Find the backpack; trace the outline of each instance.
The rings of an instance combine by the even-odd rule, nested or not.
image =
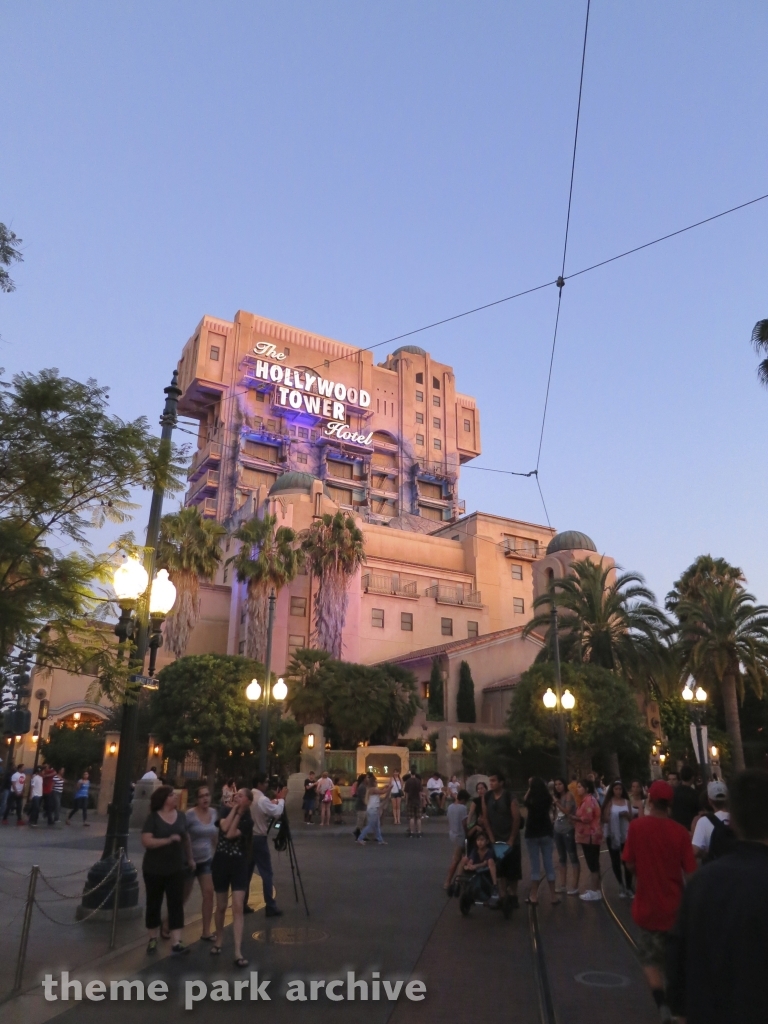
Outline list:
[[[706,816],[713,828],[707,853],[704,859],[706,864],[732,852],[736,848],[737,837],[731,825],[725,823],[713,813],[708,813]]]

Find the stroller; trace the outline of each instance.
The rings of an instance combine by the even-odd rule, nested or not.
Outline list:
[[[512,908],[511,898],[507,895],[500,901],[493,893],[494,886],[489,867],[483,867],[471,872],[464,872],[458,876],[454,883],[454,893],[459,899],[459,908],[462,915],[468,916],[473,905],[484,906],[490,909],[497,909],[500,905],[506,920],[511,916]],[[508,855],[511,848],[505,843],[498,842],[492,845],[494,859],[498,862]],[[465,853],[469,853],[469,844],[465,841]]]

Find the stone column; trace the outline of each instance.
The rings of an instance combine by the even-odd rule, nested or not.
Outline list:
[[[325,745],[324,728],[321,724],[312,723],[304,727],[304,736],[301,751],[301,772],[306,775],[309,771],[313,771],[318,775],[324,770],[325,756]]]
[[[109,806],[113,798],[117,757],[119,746],[120,733],[115,731],[105,733],[104,750],[101,771],[101,778],[96,812],[100,815],[106,815]]]
[[[438,728],[437,753],[437,763],[439,772],[448,778],[455,774],[461,778],[464,773],[463,769],[462,750],[463,743],[457,725],[443,724]]]
[[[149,771],[150,767],[154,767],[158,775],[162,774],[163,751],[163,747],[154,735],[150,734],[148,738],[147,754],[145,771]]]

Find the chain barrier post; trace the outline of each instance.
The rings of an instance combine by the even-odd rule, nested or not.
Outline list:
[[[114,886],[113,907],[109,948],[110,951],[115,948],[120,894],[120,888],[122,868],[122,861],[124,853],[124,848],[120,847],[118,851],[118,857],[115,884]]]
[[[39,865],[33,865],[30,876],[24,917],[15,974],[13,992],[15,994],[21,991],[23,975],[35,897],[35,893],[39,869]]]

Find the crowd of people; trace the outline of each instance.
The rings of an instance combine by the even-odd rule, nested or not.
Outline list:
[[[9,817],[16,817],[17,827],[26,824],[33,828],[39,827],[41,815],[45,817],[49,828],[71,823],[72,818],[81,810],[83,826],[89,826],[87,812],[90,783],[88,771],[83,772],[76,784],[74,792],[74,804],[68,816],[62,821],[62,799],[65,781],[65,768],[35,766],[31,774],[27,772],[23,763],[7,768],[0,782],[0,824],[9,826]]]

